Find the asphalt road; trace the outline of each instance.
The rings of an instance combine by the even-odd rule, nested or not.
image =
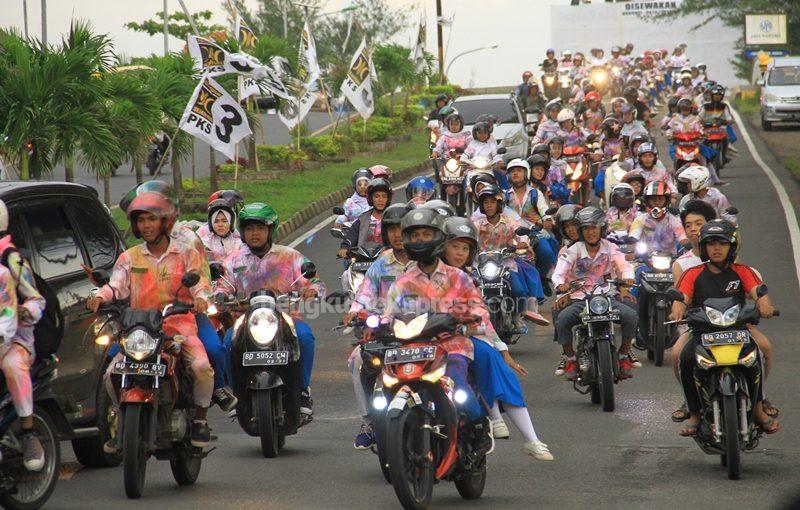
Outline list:
[[[743,237],[742,260],[759,268],[768,284],[774,302],[783,315],[762,325],[773,342],[776,357],[766,391],[781,411],[782,432],[764,439],[757,449],[744,455],[742,480],[729,482],[717,456],[706,456],[691,439],[678,437],[679,426],[671,422],[668,415],[681,401],[680,389],[668,366],[657,368],[646,361],[633,378],[617,386],[617,411],[606,414],[572,389],[571,384],[552,375],[559,354],[548,328],[540,328],[511,348],[513,353],[532,373],[522,381],[538,432],[557,459],[547,464],[521,454],[522,440],[513,426],[511,440],[500,442],[489,461],[489,475],[483,498],[469,502],[462,500],[450,482],[435,486],[432,508],[621,508],[672,509],[682,505],[700,508],[778,508],[798,488],[800,410],[793,378],[800,360],[797,301],[800,297],[784,214],[774,190],[741,141],[741,156],[725,169],[724,178],[732,183],[724,191],[739,209]],[[144,501],[129,501],[124,497],[121,469],[81,470],[60,482],[47,508],[118,509],[155,505],[172,509],[244,509],[301,508],[348,509],[400,508],[391,487],[383,481],[374,454],[353,450],[352,441],[359,423],[346,364],[350,341],[329,331],[339,317],[329,316],[310,322],[318,338],[314,377],[315,421],[287,440],[286,447],[276,459],[262,459],[256,439],[248,436],[216,410],[210,414],[218,448],[205,460],[198,484],[192,487],[177,487],[165,462],[150,461]],[[332,289],[337,287],[341,266],[334,258],[336,244],[324,229],[299,246],[319,266],[319,273]],[[759,140],[754,140],[763,160],[775,170],[791,197],[800,197],[800,190]],[[63,447],[66,460],[74,458],[66,442]]]
[[[259,144],[276,145],[285,145],[291,141],[290,133],[286,127],[278,118],[276,114],[265,113],[261,115],[261,128],[253,127]],[[135,174],[132,170],[131,163],[127,162],[117,169],[116,175],[111,177],[111,193],[112,205],[117,203],[122,196],[136,184]],[[199,140],[195,140],[194,148],[195,160],[194,164],[196,177],[207,177],[210,172],[210,146]],[[103,196],[103,183],[77,160],[75,171],[76,181],[96,188],[101,197]],[[310,111],[305,120],[309,133],[313,133],[329,125],[330,119],[328,112]],[[192,178],[192,163],[190,158],[182,163],[182,175],[184,179]],[[166,164],[159,175],[163,180],[172,183],[172,174],[170,165]],[[63,165],[57,165],[51,177],[54,180],[63,180],[64,176]],[[217,164],[223,163],[228,159],[226,155],[216,151],[215,159]],[[240,157],[247,157],[243,143],[240,147]],[[144,174],[148,179],[147,169],[143,168]],[[189,136],[185,132],[179,136]]]

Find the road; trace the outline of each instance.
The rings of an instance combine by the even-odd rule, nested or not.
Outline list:
[[[483,498],[468,503],[460,498],[451,482],[435,486],[432,508],[673,509],[683,504],[704,508],[777,508],[797,489],[800,413],[794,382],[800,357],[797,271],[792,262],[787,222],[774,189],[743,143],[739,142],[741,156],[724,170],[724,178],[732,183],[724,191],[739,210],[743,235],[742,260],[756,266],[763,274],[775,304],[784,315],[763,324],[763,330],[772,338],[776,357],[767,390],[772,401],[782,409],[782,432],[764,439],[757,449],[744,455],[741,481],[729,481],[717,458],[703,454],[692,440],[678,437],[679,426],[671,422],[668,415],[683,399],[669,367],[656,368],[646,361],[633,378],[616,386],[618,407],[614,413],[604,413],[572,389],[571,384],[552,376],[559,355],[548,328],[540,328],[511,348],[513,353],[531,372],[522,381],[538,432],[557,459],[547,464],[521,454],[522,441],[514,428],[510,440],[500,442],[490,459],[488,480]],[[153,504],[169,509],[277,509],[294,508],[355,509],[399,508],[393,489],[382,480],[374,454],[353,450],[352,441],[359,423],[346,361],[350,348],[349,340],[329,331],[339,317],[329,316],[310,322],[318,338],[314,377],[315,421],[287,440],[286,447],[276,459],[262,459],[256,441],[214,409],[210,421],[218,437],[217,448],[206,460],[196,487],[177,488],[166,462],[149,463],[145,501],[125,500],[121,469],[81,470],[59,484],[47,508],[131,509]],[[333,259],[336,244],[324,229],[299,246],[318,266],[321,277],[334,289],[342,266]],[[800,191],[759,140],[753,140],[758,151],[794,198]],[[65,458],[72,459],[68,444],[64,444]]]
[[[278,118],[276,114],[265,113],[260,115],[262,120],[261,129],[254,128],[259,144],[276,145],[284,145],[290,142],[290,135],[288,129]],[[135,174],[131,170],[131,164],[128,162],[119,168],[116,175],[111,177],[112,192],[111,193],[112,205],[117,203],[122,196],[136,184]],[[210,154],[209,145],[197,139],[194,146],[195,160],[195,177],[208,177],[210,170]],[[103,196],[102,183],[79,162],[76,162],[75,175],[76,181],[96,188],[101,197]],[[313,133],[329,125],[330,119],[328,112],[310,111],[305,120],[309,133]],[[184,179],[192,178],[192,160],[188,159],[182,163],[182,175]],[[160,174],[161,178],[170,183],[172,182],[172,173],[169,165],[165,165]],[[51,179],[56,180],[63,180],[64,176],[63,165],[59,165],[54,169]],[[220,152],[216,152],[216,164],[224,163],[228,158]],[[247,157],[246,153],[240,153],[240,157]],[[147,179],[147,168],[143,169]],[[245,151],[242,144],[239,151]],[[189,136],[185,132],[179,136]]]

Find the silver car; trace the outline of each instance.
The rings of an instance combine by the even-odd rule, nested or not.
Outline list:
[[[800,57],[779,57],[772,60],[768,65],[764,77],[756,82],[761,88],[761,118],[762,128],[766,131],[771,130],[773,122],[789,121],[800,122]]]
[[[464,129],[471,130],[478,117],[483,114],[490,114],[496,116],[498,120],[494,125],[493,134],[499,148],[506,148],[506,152],[502,155],[503,160],[507,162],[515,158],[526,158],[529,153],[529,139],[526,132],[522,114],[512,94],[485,94],[459,97],[452,103],[452,107],[460,113],[464,120]]]

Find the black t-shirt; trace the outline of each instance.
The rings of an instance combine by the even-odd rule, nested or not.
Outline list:
[[[636,119],[642,121],[646,120],[645,115],[648,109],[647,105],[642,101],[637,99],[634,104],[637,111]]]
[[[706,299],[713,298],[724,298],[735,297],[743,306],[747,295],[752,289],[762,283],[760,279],[752,269],[748,266],[737,264],[731,264],[725,269],[718,273],[713,272],[704,264],[689,269],[683,274],[678,284],[678,288],[688,299],[693,307],[701,306]]]

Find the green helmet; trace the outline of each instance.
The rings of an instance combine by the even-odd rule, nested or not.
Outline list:
[[[257,222],[269,226],[273,233],[279,226],[278,215],[274,208],[264,203],[257,202],[245,205],[239,213],[238,218],[238,227],[241,235],[244,236],[244,227],[247,222]]]

